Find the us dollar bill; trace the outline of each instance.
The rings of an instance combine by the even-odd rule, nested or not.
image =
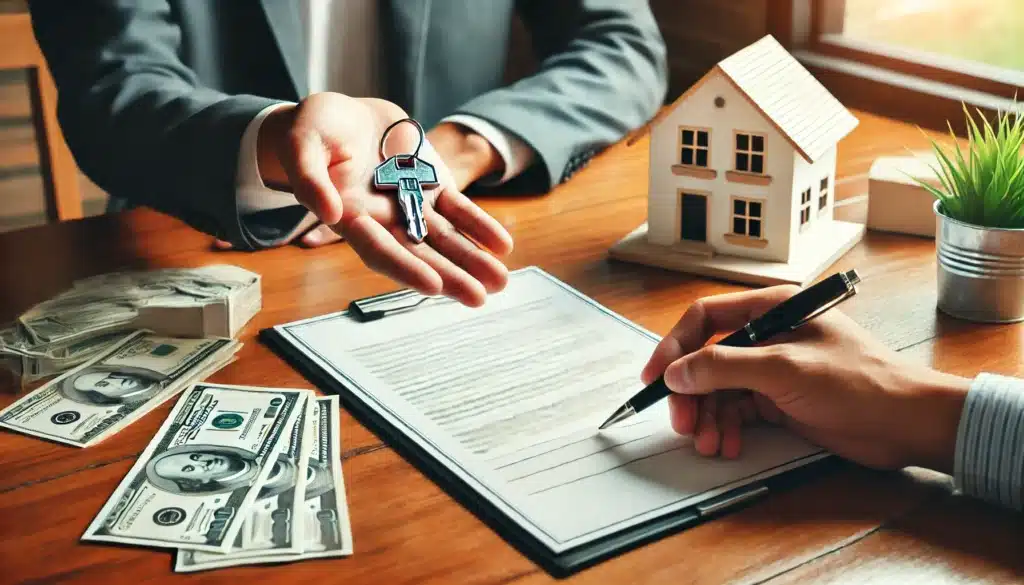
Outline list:
[[[210,374],[227,363],[241,345],[236,340],[220,338],[190,339],[159,336],[146,331],[137,331],[85,363],[29,393],[0,412],[0,426],[22,433],[79,447],[90,446],[119,431],[183,389],[186,385]]]
[[[134,545],[189,549],[226,553],[236,538],[248,511],[266,482],[295,422],[311,393],[305,390],[263,389],[209,384],[196,384],[185,391],[155,436],[82,536],[84,541],[100,541]]]
[[[307,479],[303,504],[301,508],[302,552],[298,554],[268,554],[246,559],[229,559],[212,555],[203,555],[191,550],[179,550],[176,556],[175,572],[190,572],[250,564],[278,563],[293,562],[316,558],[347,556],[353,553],[352,535],[341,464],[340,411],[338,396],[316,397],[309,432],[310,441],[306,471]]]
[[[64,345],[47,348],[45,352],[26,351],[20,358],[22,382],[33,382],[40,379],[50,377],[67,371],[91,359],[117,342],[121,340],[134,332],[115,331],[107,333],[103,333]]]
[[[260,489],[257,499],[248,514],[230,552],[226,554],[220,554],[198,551],[188,551],[189,562],[194,565],[214,564],[220,566],[229,566],[245,564],[253,559],[256,563],[270,555],[301,552],[301,523],[306,481],[306,459],[312,437],[308,431],[315,408],[314,400],[308,400],[305,408],[294,426],[286,448],[280,453],[266,482]],[[181,565],[182,553],[179,549],[177,559]]]
[[[316,558],[352,555],[353,551],[352,534],[341,462],[340,406],[338,395],[316,398],[317,408],[314,412],[312,434],[314,439],[308,464],[303,527],[304,533],[302,558]]]

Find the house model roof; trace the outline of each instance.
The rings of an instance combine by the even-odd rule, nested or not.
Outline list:
[[[712,70],[647,125],[630,143],[645,133],[679,105],[709,76],[721,73],[770,121],[808,162],[814,162],[857,126],[858,120],[770,34],[718,63]]]

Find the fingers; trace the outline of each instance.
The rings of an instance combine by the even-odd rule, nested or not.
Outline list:
[[[318,247],[334,243],[342,239],[341,235],[332,230],[330,226],[321,224],[301,237],[300,242],[303,245],[312,248]]]
[[[747,424],[755,422],[758,418],[758,413],[753,396],[748,395],[745,399],[737,401],[737,410],[738,410],[743,423]]]
[[[410,252],[430,266],[440,277],[442,284],[441,294],[453,298],[470,307],[477,307],[482,305],[486,299],[487,291],[480,281],[439,251],[426,244],[415,244],[411,243],[404,244]],[[402,238],[403,234],[399,233],[395,238]],[[399,232],[401,227],[394,230]]]
[[[650,384],[660,376],[665,370],[668,365],[686,353],[676,338],[670,335],[661,340],[641,372],[641,379],[644,384]]]
[[[427,224],[427,239],[421,243],[413,242],[406,233],[406,221],[394,199],[386,196],[364,198],[360,207],[359,194],[347,189],[342,195],[345,202],[345,217],[340,226],[336,226],[349,241],[353,242],[357,253],[363,255],[358,245],[359,236],[352,233],[351,226],[356,219],[368,218],[381,226],[387,226],[388,237],[395,245],[388,248],[396,253],[399,248],[427,265],[438,277],[441,287],[437,294],[443,294],[472,307],[481,306],[486,300],[486,294],[501,291],[507,284],[508,270],[501,262],[464,235],[445,217],[428,205],[424,205],[423,211]]]
[[[322,134],[311,128],[297,125],[289,132],[287,140],[279,155],[281,163],[288,177],[296,199],[316,214],[325,225],[333,225],[341,221],[343,210],[341,198],[330,176],[329,167],[344,160],[340,149],[331,148],[323,139]]]
[[[673,394],[668,397],[669,402],[670,420],[673,428],[679,435],[689,435],[693,434],[696,428],[697,419],[699,411],[699,403],[697,397],[688,396],[677,394]]]
[[[482,285],[487,293],[499,292],[506,286],[508,278],[508,269],[492,255],[482,250],[472,241],[459,232],[447,219],[431,209],[425,209],[428,226],[428,242],[440,255],[462,270]]]
[[[755,390],[772,398],[776,389],[785,386],[773,382],[790,379],[789,362],[780,346],[742,348],[719,345],[710,345],[672,362],[666,369],[664,375],[666,385],[675,392],[691,395],[703,395],[719,390],[734,388]]]
[[[721,434],[720,455],[725,458],[734,459],[740,455],[743,422],[740,412],[740,405],[746,400],[742,399],[725,400],[721,405],[718,420]]]
[[[681,435],[692,436],[695,450],[703,456],[720,456],[732,459],[739,457],[742,445],[742,431],[744,424],[744,419],[743,410],[747,409],[756,416],[753,409],[753,403],[748,396],[730,396],[726,394],[716,394],[704,397],[697,397],[674,394],[669,397],[670,419],[674,430]]]
[[[716,333],[736,330],[774,306],[796,293],[800,288],[793,286],[778,286],[768,288],[713,296],[701,299],[691,305],[670,332],[656,348],[644,369],[641,376],[646,384],[657,378],[671,362],[686,354],[699,349]]]
[[[442,292],[444,283],[436,270],[401,244],[388,230],[368,215],[363,215],[353,219],[347,223],[344,234],[350,245],[368,267],[426,295],[437,295]]]
[[[220,250],[229,250],[233,249],[233,245],[229,242],[217,239],[213,242],[215,247]]]
[[[717,420],[718,408],[718,396],[712,395],[703,398],[693,439],[696,451],[703,456],[713,456],[718,453],[721,439]]]
[[[474,203],[462,193],[452,188],[442,188],[437,197],[435,204],[436,211],[447,219],[454,227],[468,235],[483,246],[496,254],[503,256],[509,254],[513,248],[512,237],[499,222]]]

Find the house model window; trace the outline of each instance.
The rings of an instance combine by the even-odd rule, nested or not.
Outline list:
[[[709,163],[709,131],[705,129],[689,128],[685,127],[680,129],[680,164],[690,166],[694,166],[707,168]]]
[[[732,233],[736,235],[759,239],[762,238],[763,206],[760,201],[742,198],[733,198],[733,206]]]
[[[807,188],[801,195],[800,210],[800,229],[804,228],[810,219],[811,213],[811,189]]]
[[[735,166],[737,171],[759,174],[764,174],[764,137],[756,134],[744,133],[736,132],[736,157]]]
[[[826,177],[821,180],[818,201],[818,209],[819,213],[825,210],[827,206],[828,200],[828,195],[829,179],[830,178]]]

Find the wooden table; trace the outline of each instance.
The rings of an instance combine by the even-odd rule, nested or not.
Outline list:
[[[171,572],[171,554],[160,551],[79,543],[78,538],[167,415],[170,402],[96,447],[78,450],[11,433],[0,433],[0,583],[222,582],[273,583],[426,583],[535,584],[552,580],[350,417],[343,412],[344,469],[356,550],[352,558],[178,575]],[[844,465],[838,470],[737,512],[608,561],[569,579],[578,583],[867,583],[1013,582],[1024,577],[1024,523],[1021,517],[951,494],[949,478],[921,470],[882,473]],[[210,379],[223,383],[307,387],[311,385],[254,338],[260,328],[345,308],[353,298],[394,289],[393,283],[367,270],[346,244],[311,251],[291,247],[254,253],[212,252],[210,239],[165,216],[147,211],[40,227],[0,236],[0,318],[5,319],[67,286],[73,279],[116,269],[234,263],[264,275],[264,309],[244,330],[240,359]],[[508,264],[513,268],[536,264],[627,317],[661,334],[667,331],[694,298],[741,288],[735,285],[607,260],[607,248],[645,219],[647,145],[613,147],[567,183],[545,196],[480,200],[513,234],[517,247]],[[865,277],[861,293],[843,309],[890,345],[919,360],[958,374],[971,375],[981,371],[1023,375],[1024,326],[984,326],[950,320],[935,313],[934,242],[926,239],[871,233],[836,266],[856,269]],[[862,125],[840,145],[839,214],[863,217],[866,170],[875,157],[927,145],[915,128],[862,114]],[[0,407],[18,396],[10,386],[0,394]]]

